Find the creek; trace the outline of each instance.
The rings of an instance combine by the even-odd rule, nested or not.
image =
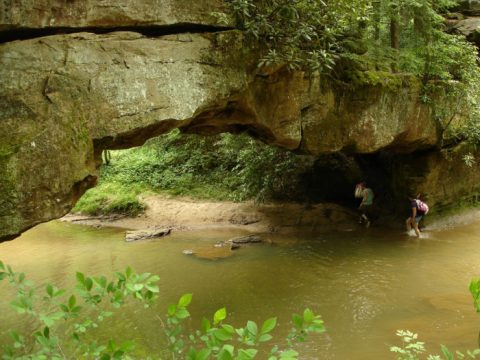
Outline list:
[[[144,309],[140,306],[131,306],[117,312],[113,320],[106,323],[96,335],[100,338],[134,339],[138,345],[138,357],[161,353],[164,343],[161,326],[155,315],[164,315],[168,304],[173,303],[184,293],[194,293],[190,308],[193,320],[188,325],[199,329],[202,316],[211,316],[218,309],[226,305],[229,323],[240,326],[250,319],[260,323],[267,318],[277,315],[279,326],[273,334],[276,342],[281,344],[290,326],[291,314],[308,307],[323,317],[327,330],[326,334],[314,335],[299,347],[302,359],[395,359],[388,346],[401,343],[395,335],[396,330],[403,329],[418,333],[430,353],[440,353],[440,344],[445,344],[453,351],[477,348],[480,317],[474,310],[468,287],[471,278],[480,276],[480,221],[461,226],[426,231],[421,239],[391,230],[372,228],[359,231],[288,235],[268,234],[263,244],[251,244],[234,251],[231,257],[212,260],[182,254],[183,249],[212,248],[214,243],[246,233],[238,230],[214,230],[190,232],[173,232],[170,236],[156,240],[127,243],[123,240],[124,230],[110,228],[100,229],[56,221],[34,227],[15,241],[0,243],[0,259],[19,272],[23,272],[39,286],[50,280],[59,287],[74,288],[75,272],[112,277],[113,273],[129,265],[137,272],[151,272],[160,276],[160,299],[152,309]],[[0,286],[0,343],[6,343],[8,330],[15,328],[28,328],[28,323],[9,309],[10,292],[5,281]]]

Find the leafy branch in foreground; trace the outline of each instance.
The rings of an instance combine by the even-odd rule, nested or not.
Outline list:
[[[470,292],[472,295],[474,302],[474,306],[478,314],[479,312],[480,314],[480,279],[472,279],[469,288]]]
[[[397,354],[397,360],[418,360],[421,354],[425,353],[425,343],[418,340],[418,335],[407,330],[398,330],[395,334],[402,339],[402,346],[391,346],[390,351]],[[471,350],[467,350],[465,354],[457,350],[454,355],[445,345],[441,345],[441,351],[445,360],[464,359],[476,359],[480,354],[480,349]],[[426,359],[429,360],[443,360],[439,355],[428,355]]]
[[[262,344],[267,343],[273,338],[271,334],[277,324],[277,318],[270,318],[264,321],[260,328],[256,322],[248,320],[244,327],[237,328],[225,322],[227,315],[226,307],[215,311],[212,321],[203,317],[201,330],[189,335],[188,340],[184,339],[181,323],[189,315],[185,308],[191,300],[191,295],[183,295],[177,305],[171,305],[168,310],[166,333],[170,341],[170,350],[174,353],[181,354],[186,351],[185,359],[190,360],[207,359],[211,357],[216,359],[227,360],[231,359],[244,360],[254,359],[260,353],[259,348]],[[294,348],[296,343],[305,341],[309,333],[323,333],[325,329],[322,320],[309,309],[305,309],[302,316],[293,314],[293,322],[294,326],[290,331],[287,337],[287,348],[281,349],[277,344],[271,348],[268,354],[268,360],[293,360],[298,359],[299,354]]]
[[[43,296],[37,296],[33,282],[25,279],[25,274],[14,272],[10,266],[3,264],[0,260],[0,280],[6,279],[16,291],[16,298],[11,304],[19,314],[28,315],[36,330],[31,335],[27,334],[22,335],[15,331],[11,331],[10,335],[13,340],[13,345],[3,347],[3,359],[62,359],[72,357],[110,359],[127,358],[126,354],[133,349],[133,342],[129,341],[118,344],[113,340],[109,340],[105,345],[89,340],[87,334],[90,330],[98,328],[105,319],[113,315],[113,312],[105,310],[100,306],[102,302],[107,304],[115,310],[124,305],[129,298],[139,300],[147,307],[151,305],[157,297],[158,287],[155,283],[159,280],[158,276],[153,276],[149,273],[135,274],[129,266],[124,272],[117,272],[115,280],[107,280],[105,276],[95,277],[89,277],[80,272],[76,274],[77,285],[75,293],[66,296],[66,290],[58,288],[51,284],[46,284]],[[67,330],[59,330],[60,320],[66,321]],[[61,332],[68,334],[67,338],[60,336]]]
[[[418,360],[421,354],[425,353],[425,343],[418,340],[418,335],[407,330],[398,330],[395,334],[402,339],[402,346],[391,346],[390,351],[397,354],[397,360]],[[476,359],[480,354],[480,348],[472,350],[467,350],[465,354],[459,351],[452,353],[445,345],[441,345],[441,351],[445,360],[464,359]],[[480,279],[472,279],[469,289],[474,301],[474,306],[477,312],[480,313]],[[442,358],[438,355],[428,355],[427,360],[442,360]],[[479,347],[480,345],[480,333],[479,335]]]
[[[25,274],[14,272],[10,266],[0,262],[0,281],[6,279],[16,291],[16,299],[11,303],[18,313],[28,315],[34,324],[35,330],[30,334],[21,334],[15,331],[10,331],[11,345],[3,346],[3,359],[57,359],[76,358],[108,360],[113,359],[131,359],[135,346],[133,341],[118,342],[112,339],[102,344],[90,339],[89,332],[99,327],[105,319],[115,314],[107,308],[118,309],[127,303],[129,299],[142,302],[147,309],[157,298],[159,277],[149,273],[137,274],[129,267],[123,272],[116,272],[114,280],[108,280],[105,276],[91,277],[79,272],[76,275],[76,292],[67,296],[66,290],[58,288],[51,284],[45,285],[43,297],[36,295],[34,284],[25,278]],[[248,321],[245,327],[236,328],[225,322],[228,313],[224,307],[215,312],[212,320],[202,319],[202,329],[188,335],[182,326],[183,321],[191,316],[188,309],[193,294],[183,294],[177,303],[170,305],[165,319],[158,317],[165,333],[168,346],[166,353],[174,359],[178,357],[190,360],[205,360],[211,358],[225,360],[233,359],[242,360],[254,359],[273,338],[271,334],[277,323],[276,318],[266,319],[260,328],[254,321]],[[294,349],[295,344],[304,341],[310,333],[321,333],[325,331],[323,320],[307,308],[302,315],[293,315],[293,326],[286,340],[287,346],[282,349],[278,346],[272,346],[268,354],[268,360],[298,360],[299,353]]]

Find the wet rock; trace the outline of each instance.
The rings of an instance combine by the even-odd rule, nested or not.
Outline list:
[[[143,230],[131,231],[127,231],[125,237],[125,241],[129,242],[148,239],[163,237],[168,235],[171,233],[171,229],[156,229],[152,230]]]
[[[214,247],[219,248],[227,247],[231,250],[235,250],[239,248],[240,248],[240,244],[235,243],[228,241],[221,241],[215,244],[214,243]]]
[[[257,235],[247,235],[249,236],[244,236],[232,238],[233,239],[231,239],[227,241],[233,244],[231,245],[240,245],[250,243],[257,243],[262,242],[262,239]]]
[[[214,247],[210,246],[205,246],[197,247],[189,251],[192,251],[192,253],[188,255],[192,255],[197,258],[201,259],[210,260],[216,260],[228,258],[234,254],[228,246],[220,247]]]

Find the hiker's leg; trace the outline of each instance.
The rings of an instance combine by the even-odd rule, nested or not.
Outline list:
[[[420,232],[418,228],[418,224],[414,219],[413,221],[413,227],[416,234],[418,238],[419,236],[420,238]]]
[[[411,224],[411,217],[409,217],[408,219],[407,217],[406,223],[406,227],[407,231],[410,231],[412,227]]]

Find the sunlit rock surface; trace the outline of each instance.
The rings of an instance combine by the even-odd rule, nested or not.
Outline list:
[[[135,26],[143,27],[148,26],[182,25],[189,24],[211,26],[219,26],[216,19],[211,13],[224,11],[225,3],[220,0],[144,0],[140,1],[128,0],[84,0],[80,1],[42,0],[29,1],[25,0],[6,0],[0,2],[0,30],[25,29],[72,28],[101,28]]]

